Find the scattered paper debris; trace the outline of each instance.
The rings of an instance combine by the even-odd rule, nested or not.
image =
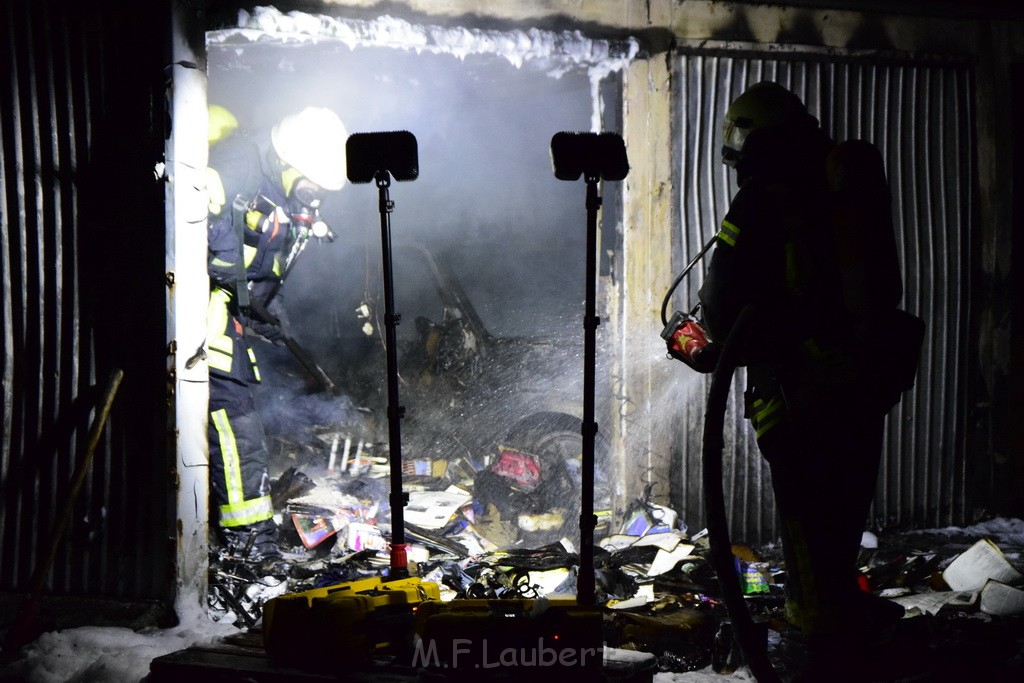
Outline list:
[[[669,551],[659,548],[658,552],[650,566],[647,575],[652,577],[663,574],[671,570],[681,562],[685,560],[695,559],[691,552],[695,549],[695,546],[687,544],[679,544],[673,550]]]
[[[387,549],[387,542],[378,528],[369,524],[359,523],[350,523],[347,528],[346,544],[349,549],[354,551],[371,550],[376,550],[381,551]]]
[[[994,616],[1012,616],[1024,614],[1024,592],[1021,588],[990,579],[985,585],[980,593],[979,607],[981,611]]]
[[[959,606],[971,605],[977,597],[977,593],[972,591],[938,591],[927,593],[915,594],[894,598],[893,601],[903,606],[906,611],[905,617],[910,617],[922,614],[929,614],[934,615],[948,605],[955,604]]]
[[[405,521],[420,527],[433,530],[440,529],[446,525],[458,509],[467,503],[472,499],[472,495],[461,488],[456,486],[451,486],[444,491],[427,491],[409,492],[409,502],[405,509]]]
[[[982,589],[988,580],[992,580],[1011,585],[1024,582],[1024,575],[1013,566],[998,547],[988,538],[977,541],[971,548],[956,557],[942,573],[942,577],[950,588],[955,591],[974,591]]]

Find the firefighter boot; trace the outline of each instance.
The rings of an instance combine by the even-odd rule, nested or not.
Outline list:
[[[284,578],[288,576],[291,566],[284,558],[278,544],[278,526],[272,518],[251,525],[255,530],[256,538],[254,549],[253,559],[256,563],[255,568],[258,573],[263,576],[272,576],[278,578]]]
[[[260,576],[271,576],[281,578],[288,576],[290,565],[284,558],[277,544],[278,534],[277,525],[271,518],[250,525],[228,528],[221,528],[221,535],[225,546],[231,555],[244,561],[251,566],[254,572]]]

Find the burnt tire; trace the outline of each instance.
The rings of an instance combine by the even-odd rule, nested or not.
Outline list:
[[[540,461],[541,479],[562,478],[578,494],[571,511],[577,518],[580,510],[578,495],[582,480],[582,420],[572,415],[558,412],[538,412],[521,419],[508,430],[501,445],[521,450],[538,457]],[[599,432],[595,435],[594,452],[594,510],[610,509],[612,489],[609,478],[611,453],[610,443],[606,437]],[[578,528],[578,519],[574,519],[572,527]]]

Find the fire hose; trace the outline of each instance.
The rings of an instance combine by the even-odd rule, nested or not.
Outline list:
[[[724,602],[733,625],[735,636],[751,672],[759,683],[777,683],[781,680],[768,658],[765,643],[758,637],[753,620],[745,604],[731,544],[724,501],[722,455],[724,447],[724,420],[732,379],[739,362],[738,350],[745,335],[748,322],[753,318],[752,307],[748,305],[740,313],[721,350],[716,367],[712,373],[704,424],[702,460],[705,502],[710,544],[710,559],[719,581]]]
[[[663,300],[661,308],[661,321],[663,326],[669,325],[669,319],[667,315],[668,305],[672,295],[681,282],[692,269],[697,264],[716,242],[717,236],[709,240],[684,268],[675,279],[669,288]],[[699,305],[690,311],[690,316],[694,316]]]
[[[716,364],[719,350],[718,346],[711,344],[703,325],[696,315],[700,307],[699,301],[688,313],[676,310],[671,317],[667,316],[669,302],[676,288],[686,276],[711,248],[715,244],[717,236],[706,243],[679,274],[667,291],[661,306],[661,319],[663,327],[661,334],[668,344],[668,351],[670,356],[683,362],[696,371],[703,374],[711,372]]]

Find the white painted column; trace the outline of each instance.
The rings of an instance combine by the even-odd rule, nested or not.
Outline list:
[[[166,146],[167,203],[166,244],[168,338],[173,394],[169,396],[169,431],[175,447],[176,477],[176,510],[175,609],[181,623],[206,618],[208,555],[208,471],[209,453],[207,435],[209,383],[207,362],[203,350],[206,337],[206,315],[209,292],[207,272],[207,217],[208,197],[206,184],[208,113],[205,55],[196,55],[185,39],[189,32],[201,31],[196,18],[183,3],[175,3],[172,32],[172,65],[170,69],[169,107],[172,119],[172,130]]]

